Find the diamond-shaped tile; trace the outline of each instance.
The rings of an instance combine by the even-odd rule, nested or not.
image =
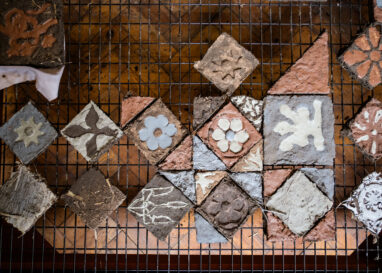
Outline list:
[[[196,208],[196,211],[202,215],[206,219],[222,234],[228,239],[230,239],[238,229],[254,211],[256,207],[256,203],[239,187],[228,177],[225,177],[216,187],[212,192],[203,202],[200,207]]]
[[[356,38],[352,44],[339,58],[341,64],[350,74],[353,78],[361,82],[367,89],[372,89],[382,82],[382,72],[381,68],[382,56],[382,51],[380,46],[381,30],[381,26],[378,24],[372,24],[362,33]]]
[[[240,45],[236,40],[226,33],[222,33],[208,50],[202,60],[195,63],[194,67],[216,86],[220,89],[223,94],[231,95],[248,76],[249,76],[259,63],[253,54]]]
[[[283,221],[286,226],[295,234],[299,236],[303,235],[311,229],[316,221],[324,216],[328,210],[332,207],[333,202],[319,190],[315,183],[311,181],[300,171],[296,171],[269,199],[266,203],[267,208],[273,211],[274,214]]]
[[[333,105],[330,98],[325,96],[267,96],[265,100],[264,117],[264,165],[299,165],[303,164],[308,165],[333,165],[333,160],[335,156],[334,131],[334,122]]]
[[[152,179],[138,194],[128,206],[128,211],[135,216],[138,221],[143,225],[159,239],[164,240],[175,226],[177,225],[182,218],[193,206],[191,202],[176,188],[169,182],[159,175],[155,175]]]
[[[4,217],[5,220],[16,228],[24,235],[36,222],[53,204],[58,199],[48,188],[45,183],[45,180],[37,174],[33,173],[25,166],[20,164],[17,167],[17,171],[12,173],[10,178],[4,185],[0,187],[0,215]]]
[[[105,220],[107,219],[110,214],[120,206],[126,197],[119,189],[112,185],[110,183],[101,172],[93,168],[83,174],[71,187],[69,191],[61,197],[69,208],[74,212],[81,217],[81,218],[90,228],[95,229]]]
[[[347,208],[352,211],[356,219],[360,222],[364,224],[367,229],[375,235],[378,236],[382,229],[382,220],[381,216],[382,212],[382,207],[381,203],[382,197],[382,177],[380,173],[374,172],[364,178],[362,182],[358,187],[351,195],[348,199],[343,202],[343,205]]]
[[[165,158],[169,152],[169,151],[179,144],[187,133],[187,131],[172,112],[167,107],[160,98],[148,108],[133,122],[128,126],[125,132],[128,136],[146,157],[151,164],[155,165]]]
[[[363,153],[373,160],[377,160],[382,157],[382,103],[376,99],[372,98],[362,109],[361,112],[356,115],[349,123],[349,127],[344,130],[344,132],[360,149]]]
[[[254,144],[261,140],[261,136],[255,128],[237,109],[232,103],[229,103],[224,107],[207,123],[200,129],[197,133],[203,141],[225,164],[229,168],[233,166],[243,155],[247,154]]]
[[[40,112],[33,106],[32,102],[30,102],[15,114],[0,128],[0,136],[9,147],[24,164],[28,164],[40,154],[45,151],[48,147],[57,137],[57,132]]]
[[[123,133],[107,115],[92,101],[86,105],[80,113],[76,115],[73,119],[65,128],[60,131],[67,140],[87,161],[94,162],[104,153],[108,151],[110,147],[122,137]]]

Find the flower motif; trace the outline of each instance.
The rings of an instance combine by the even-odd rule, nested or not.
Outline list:
[[[382,105],[378,100],[373,99],[364,108],[359,115],[357,115],[353,122],[350,126],[354,140],[358,145],[362,149],[376,159],[382,156],[382,147],[381,143],[382,137]]]
[[[373,26],[368,29],[368,31],[357,38],[354,42],[351,48],[345,52],[343,56],[343,60],[346,65],[350,67],[348,68],[354,73],[363,81],[368,85],[372,87],[376,86],[382,82],[381,73],[382,75],[382,53],[381,51],[382,47],[380,44],[380,31],[375,27]]]
[[[32,115],[26,122],[24,119],[20,119],[20,125],[19,127],[14,129],[14,130],[18,135],[14,142],[16,142],[23,141],[25,146],[26,147],[30,147],[29,146],[32,142],[38,145],[39,143],[38,137],[44,135],[44,132],[40,131],[40,129],[44,123],[40,122],[36,124],[34,121],[34,117]]]
[[[144,125],[146,126],[139,131],[139,137],[141,141],[146,142],[147,146],[149,150],[154,151],[160,147],[161,149],[165,149],[171,146],[172,142],[172,137],[177,133],[177,129],[175,125],[170,123],[167,117],[163,115],[158,115],[157,117],[149,116],[144,119]]]
[[[215,129],[211,137],[217,142],[217,146],[221,152],[225,153],[229,150],[234,153],[239,153],[242,149],[243,144],[249,139],[249,135],[245,129],[243,129],[243,124],[241,120],[235,118],[231,120],[231,121],[225,118],[221,118],[218,122],[218,128]]]

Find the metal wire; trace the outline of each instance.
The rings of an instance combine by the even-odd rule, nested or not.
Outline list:
[[[347,196],[368,172],[382,169],[380,163],[372,163],[362,156],[350,141],[339,136],[340,129],[372,95],[382,100],[381,87],[370,92],[351,80],[347,72],[341,69],[336,57],[339,50],[347,46],[357,33],[372,21],[372,3],[366,0],[314,2],[286,2],[235,0],[228,1],[172,0],[109,0],[64,0],[64,18],[66,33],[67,64],[61,86],[59,100],[49,103],[36,92],[32,83],[23,83],[3,91],[1,108],[3,124],[31,98],[35,101],[39,109],[57,129],[63,128],[90,100],[94,100],[116,123],[120,122],[119,106],[124,95],[129,91],[137,95],[161,97],[188,129],[192,121],[192,103],[195,96],[219,95],[219,91],[192,68],[194,62],[202,57],[207,49],[221,32],[228,32],[259,59],[260,65],[235,93],[246,94],[259,99],[264,97],[268,89],[303,53],[324,28],[329,32],[331,50],[330,65],[335,115],[336,149],[337,154],[335,162],[337,203]],[[192,223],[193,216],[189,213],[165,243],[157,240],[143,227],[127,214],[126,203],[102,226],[99,236],[106,243],[102,245],[92,237],[92,232],[59,201],[24,237],[4,222],[0,222],[0,271],[131,271],[188,272],[206,270],[213,272],[226,272],[235,270],[265,272],[282,269],[286,272],[313,272],[322,270],[333,272],[380,271],[380,261],[375,260],[380,252],[380,243],[374,245],[368,233],[340,208],[336,214],[336,242],[305,243],[293,242],[268,243],[264,237],[261,214],[253,217],[236,235],[233,242],[226,244],[199,245],[195,243],[195,229]],[[125,136],[97,165],[106,176],[110,176],[113,183],[126,193],[128,203],[156,172]],[[49,187],[58,194],[65,192],[90,165],[61,137],[30,166],[48,180]],[[1,182],[5,183],[17,159],[2,141],[0,158]]]

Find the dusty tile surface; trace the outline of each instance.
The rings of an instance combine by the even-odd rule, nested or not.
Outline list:
[[[222,97],[195,97],[193,103],[193,128],[196,129],[203,125],[224,103],[226,99],[224,96],[220,96]]]
[[[200,72],[218,88],[224,94],[231,95],[248,76],[249,76],[259,63],[253,54],[237,43],[238,42],[226,33],[222,33],[208,50],[202,60],[195,63],[194,68]]]
[[[262,185],[262,177],[261,173],[256,173],[253,172],[249,173],[231,173],[230,176],[234,182],[238,184],[252,199],[256,200],[258,204],[262,204],[263,202],[262,194],[263,190]]]
[[[382,103],[376,99],[372,99],[362,108],[361,112],[356,115],[354,119],[349,122],[349,127],[345,132],[350,138],[360,149],[364,154],[373,160],[376,160],[382,157]]]
[[[196,236],[198,243],[202,244],[225,243],[227,242],[227,239],[221,234],[205,219],[198,213],[194,213],[195,220]]]
[[[381,218],[382,210],[381,204],[382,192],[382,178],[380,173],[374,172],[364,178],[362,182],[349,198],[345,200],[343,204],[345,207],[353,212],[354,216],[359,222],[363,223],[368,230],[377,236],[381,232],[382,228],[382,222]]]
[[[54,204],[57,199],[56,195],[49,190],[45,183],[45,179],[36,174],[31,172],[26,166],[20,164],[17,166],[17,170],[11,174],[11,176],[5,184],[0,187],[0,211],[5,220],[16,228],[23,234],[30,230],[39,218]]]
[[[195,136],[193,138],[193,168],[196,170],[208,171],[221,170],[226,170],[226,167],[224,163],[205,145],[199,137]]]
[[[156,237],[161,240],[165,240],[174,227],[177,225],[182,218],[192,207],[192,203],[176,188],[169,182],[159,175],[156,175],[138,194],[129,205],[128,208],[129,212],[133,214],[139,222],[149,230]]]
[[[0,129],[0,136],[13,152],[24,164],[28,164],[40,154],[45,151],[52,142],[56,139],[58,134],[48,121],[30,101],[27,105],[26,105],[10,118]]]
[[[255,128],[236,108],[231,102],[225,106],[207,123],[197,132],[198,135],[203,141],[225,164],[229,168],[233,166],[243,155],[247,154],[251,147],[261,139],[261,135]]]
[[[196,209],[197,212],[201,214],[204,218],[214,225],[216,229],[228,239],[230,239],[241,225],[244,224],[248,216],[252,214],[256,206],[255,202],[240,188],[233,182],[230,178],[226,177],[203,202],[201,206]]]
[[[96,162],[100,156],[106,152],[122,137],[123,133],[107,115],[92,101],[84,107],[80,113],[76,115],[72,121],[61,130],[61,133],[67,140],[88,162]]]
[[[195,182],[194,171],[186,171],[172,172],[168,172],[160,171],[160,174],[166,178],[175,186],[191,201],[195,204],[197,202],[195,186]]]
[[[120,206],[126,197],[117,187],[111,185],[109,181],[105,179],[104,175],[99,171],[93,168],[92,168],[81,176],[71,187],[68,192],[61,197],[65,202],[66,205],[84,221],[87,226],[93,229],[97,229],[100,224],[107,219],[110,214]]]
[[[329,86],[329,58],[328,35],[325,31],[314,43],[290,69],[268,90],[268,94],[329,94],[331,90]]]
[[[309,165],[313,164],[320,165],[333,165],[333,160],[335,156],[334,129],[334,122],[333,105],[331,99],[325,96],[267,96],[265,100],[264,119],[264,165],[297,165],[302,164]]]
[[[127,98],[122,101],[121,110],[121,118],[120,125],[122,128],[125,126],[140,113],[153,102],[155,101],[155,98],[149,97],[132,96]]]
[[[356,38],[352,44],[339,58],[339,60],[343,67],[348,70],[348,71],[353,78],[359,81],[368,89],[372,89],[382,82],[382,66],[381,68],[382,60],[382,53],[380,44],[381,32],[381,27],[376,24],[375,25],[371,25],[361,34]]]
[[[175,116],[160,99],[159,99],[147,109],[132,123],[128,126],[125,132],[128,136],[145,156],[151,164],[155,165],[164,158],[165,158],[169,151],[177,145],[183,138],[186,135],[187,131]]]
[[[158,166],[160,170],[166,171],[177,170],[191,170],[193,166],[192,160],[193,148],[192,136],[187,136],[176,149],[169,154]]]

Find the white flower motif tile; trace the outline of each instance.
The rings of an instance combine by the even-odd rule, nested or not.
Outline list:
[[[333,105],[331,99],[325,96],[267,96],[265,100],[264,117],[264,165],[333,165],[333,161],[335,156],[334,133],[334,122]]]
[[[45,151],[48,147],[57,137],[57,133],[46,118],[35,108],[31,102],[29,102],[0,128],[0,136],[9,147],[24,164],[28,164],[40,154]]]

